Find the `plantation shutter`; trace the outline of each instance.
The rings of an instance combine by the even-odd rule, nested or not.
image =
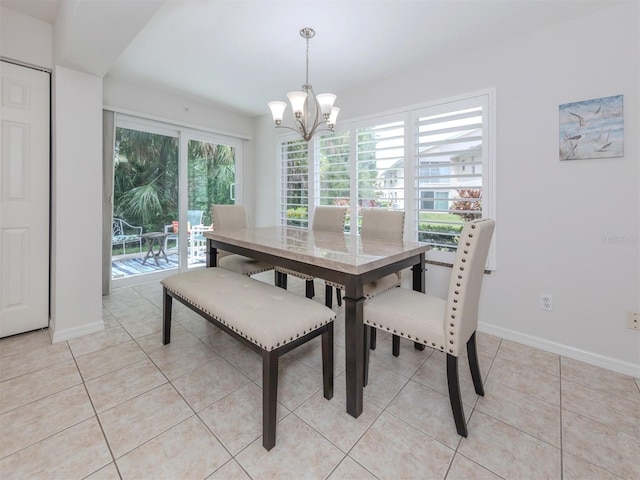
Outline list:
[[[464,223],[470,220],[484,217],[484,171],[487,160],[487,154],[484,142],[487,125],[487,95],[482,95],[463,100],[441,104],[413,111],[412,120],[414,139],[415,199],[418,240],[430,243],[433,251],[452,252],[456,250],[460,231]]]
[[[297,140],[285,140],[280,143],[282,168],[280,196],[280,225],[307,227],[308,223],[309,185],[309,155],[308,144],[303,139]]]
[[[315,193],[316,197],[315,205],[349,205],[350,191],[350,165],[349,161],[350,149],[350,136],[348,131],[344,132],[338,132],[320,137],[318,141],[318,167],[316,171]]]
[[[405,123],[402,119],[397,121],[388,120],[384,122],[371,126],[356,129],[358,207],[373,208],[404,209],[405,195],[405,163],[404,159],[405,147]]]

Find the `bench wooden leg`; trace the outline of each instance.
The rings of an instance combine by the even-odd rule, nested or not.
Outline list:
[[[278,363],[279,353],[275,350],[270,352],[263,351],[262,355],[263,369],[263,446],[266,450],[270,450],[275,446],[276,438],[276,426],[278,375]]]
[[[332,321],[328,326],[327,331],[322,334],[322,360],[323,382],[323,389],[324,397],[329,400],[333,397],[334,359],[334,349],[333,347],[334,343],[333,339],[334,333]]]
[[[397,335],[393,335],[392,338],[392,355],[396,357],[398,357],[400,353],[400,337]]]
[[[163,286],[163,345],[170,343],[171,326],[172,316],[172,302],[173,298],[168,294],[167,289]]]

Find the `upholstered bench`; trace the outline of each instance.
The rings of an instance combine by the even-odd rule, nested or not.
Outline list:
[[[172,310],[172,302],[174,298],[262,355],[263,369],[263,447],[269,451],[275,444],[278,371],[278,357],[322,334],[323,397],[330,400],[333,396],[333,321],[336,316],[332,310],[316,302],[274,286],[222,268],[217,267],[195,270],[170,276],[163,280],[163,342],[166,346],[170,341]]]

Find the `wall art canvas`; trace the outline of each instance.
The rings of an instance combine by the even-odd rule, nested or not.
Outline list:
[[[564,104],[559,106],[559,152],[560,160],[574,160],[622,157],[624,152],[623,103],[623,95],[606,97]]]

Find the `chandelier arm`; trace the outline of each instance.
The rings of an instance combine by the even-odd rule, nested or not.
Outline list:
[[[293,131],[300,134],[300,130],[297,128],[292,127],[287,125],[281,124],[279,125],[275,125],[275,128],[286,129]]]
[[[328,127],[328,126],[327,122],[323,121],[318,124],[315,127],[311,133],[310,136],[311,137],[317,133],[326,131],[329,132],[334,132],[333,128]]]
[[[305,111],[301,117],[302,118],[296,118],[295,120],[298,125],[298,127],[297,131],[301,134],[303,138],[307,141],[311,138],[312,135],[309,135],[307,129],[308,128],[307,121],[307,112]]]

